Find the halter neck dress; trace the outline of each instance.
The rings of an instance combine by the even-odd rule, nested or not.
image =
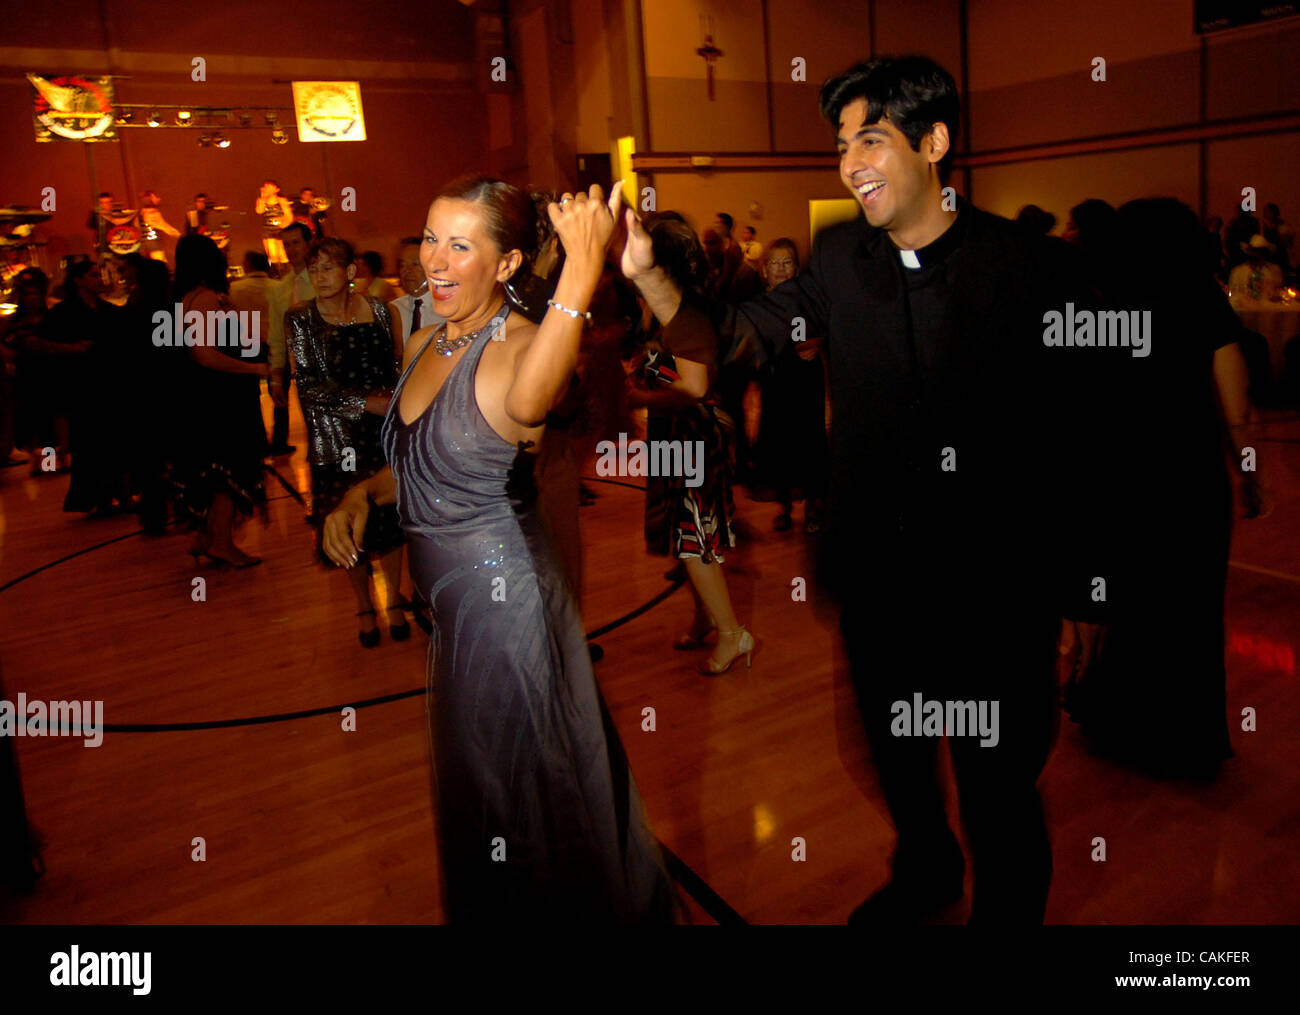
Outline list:
[[[594,679],[584,631],[558,558],[536,509],[532,454],[495,433],[478,408],[474,383],[479,360],[508,313],[502,311],[466,349],[425,411],[407,425],[398,409],[406,379],[433,342],[429,340],[400,377],[381,435],[396,480],[398,513],[408,541],[412,579],[433,608],[435,624],[428,661],[427,697],[435,805],[446,908],[451,923],[664,923],[677,918],[677,902],[617,734]]]

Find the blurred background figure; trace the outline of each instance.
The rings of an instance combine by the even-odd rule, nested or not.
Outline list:
[[[390,303],[401,344],[398,350],[399,359],[403,356],[405,345],[413,334],[425,327],[440,324],[443,319],[434,311],[432,295],[429,290],[428,281],[419,259],[421,237],[407,237],[402,240],[398,254],[398,267],[399,277],[404,293]]]
[[[281,231],[294,222],[290,202],[281,195],[278,183],[272,180],[265,180],[261,187],[259,195],[255,203],[255,212],[262,221],[262,232],[264,251],[272,264],[277,266],[287,264],[288,260],[280,237]]]
[[[1056,216],[1033,204],[1028,204],[1021,208],[1016,216],[1016,221],[1034,233],[1042,235],[1050,235],[1056,224]]]
[[[1246,259],[1235,266],[1229,274],[1228,285],[1230,298],[1235,301],[1268,301],[1276,299],[1283,284],[1283,269],[1274,261],[1278,249],[1261,234],[1257,234],[1242,246]]]
[[[166,262],[167,256],[162,234],[177,238],[181,235],[180,231],[169,224],[161,213],[160,200],[156,192],[146,191],[141,195],[140,218],[142,236],[140,250],[146,257]]]
[[[355,292],[373,297],[386,304],[397,298],[399,292],[383,277],[383,258],[377,251],[365,251],[356,258],[356,276],[352,287]]]
[[[1172,198],[1129,201],[1116,214],[1116,240],[1102,306],[1115,309],[1151,308],[1150,356],[1124,359],[1113,371],[1117,404],[1098,407],[1098,424],[1122,427],[1130,453],[1120,464],[1122,489],[1130,491],[1134,522],[1111,550],[1107,596],[1117,615],[1100,660],[1084,681],[1067,687],[1066,708],[1102,752],[1167,775],[1209,779],[1232,753],[1228,733],[1223,616],[1233,498],[1227,453],[1232,453],[1249,501],[1257,502],[1257,473],[1240,472],[1239,438],[1254,416],[1247,394],[1247,370],[1239,347],[1240,325],[1203,257],[1202,231],[1194,211]],[[1163,256],[1152,259],[1149,240],[1159,236]]]
[[[829,478],[829,447],[826,434],[826,391],[821,338],[811,336],[800,342],[790,342],[779,356],[761,369],[762,411],[755,457],[758,484],[771,489],[782,510],[773,521],[776,531],[788,531],[792,526],[792,505],[796,489],[805,500],[804,529],[808,534],[821,531],[824,497]],[[762,276],[768,291],[799,274],[799,256],[792,240],[784,237],[773,241],[763,259]]]
[[[186,416],[180,423],[184,444],[177,473],[182,488],[183,505],[193,519],[194,537],[189,551],[197,563],[205,556],[215,564],[247,569],[262,561],[235,546],[236,517],[246,518],[265,503],[262,459],[268,454],[260,406],[260,382],[269,375],[265,343],[256,357],[243,357],[239,346],[217,346],[210,331],[203,342],[190,347],[180,401]],[[230,299],[225,256],[211,238],[192,234],[179,240],[173,298],[182,304],[182,314],[236,311]]]
[[[116,500],[121,507],[129,504],[117,428],[121,415],[117,388],[123,374],[116,307],[103,300],[104,286],[100,269],[87,260],[71,264],[64,279],[64,299],[51,310],[44,322],[46,344],[41,345],[42,351],[55,353],[44,365],[54,368],[50,390],[54,419],[65,418],[74,471],[62,509],[69,512],[84,512],[99,516],[110,513]]]
[[[328,217],[326,210],[331,202],[324,199],[317,199],[314,190],[308,186],[300,189],[298,198],[291,203],[293,221],[304,225],[311,231],[313,239],[326,235],[325,224]]]
[[[52,387],[57,371],[41,350],[44,342],[42,325],[48,312],[49,278],[38,268],[26,268],[15,277],[10,298],[16,308],[13,314],[0,320],[0,348],[4,369],[0,392],[2,398],[0,427],[6,435],[0,445],[4,460],[11,458],[14,447],[31,451],[31,475],[41,475],[42,448],[53,447],[62,455],[67,449],[67,424],[65,416],[57,425],[52,411],[54,394]],[[53,355],[66,352],[60,345]]]

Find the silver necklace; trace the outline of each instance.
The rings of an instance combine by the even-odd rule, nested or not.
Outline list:
[[[470,344],[482,335],[490,331],[495,331],[496,327],[503,324],[509,312],[509,304],[504,304],[486,325],[472,333],[465,333],[452,340],[446,338],[447,323],[443,324],[437,333],[434,340],[434,348],[437,353],[444,356],[451,356],[459,349]]]

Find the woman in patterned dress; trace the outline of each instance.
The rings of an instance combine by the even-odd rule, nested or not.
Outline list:
[[[353,289],[355,254],[346,240],[322,237],[309,246],[306,265],[317,296],[285,313],[285,334],[308,432],[314,517],[317,523],[317,550],[323,564],[331,563],[321,550],[319,526],[352,486],[386,467],[379,433],[398,375],[392,319],[386,304]],[[386,590],[390,636],[399,642],[409,638],[410,632],[398,595],[403,539],[395,507],[375,511],[363,545],[368,565],[348,570],[361,620],[359,639],[369,649],[380,643],[369,579],[376,566],[382,573]]]
[[[736,618],[721,565],[726,551],[734,546],[731,450],[735,423],[723,409],[714,387],[718,362],[717,339],[711,332],[678,336],[669,347],[652,314],[645,329],[647,355],[628,404],[648,407],[647,441],[680,442],[685,463],[685,449],[703,448],[702,459],[692,460],[699,475],[648,476],[645,533],[650,553],[670,555],[683,561],[696,608],[690,630],[673,644],[677,650],[706,648],[706,638],[715,628],[719,637],[713,654],[698,665],[701,672],[712,676],[726,672],[742,654],[749,664],[755,640]],[[678,217],[670,213],[647,217],[646,226],[652,237],[656,259],[691,298],[700,299],[708,266],[703,249],[691,228]]]

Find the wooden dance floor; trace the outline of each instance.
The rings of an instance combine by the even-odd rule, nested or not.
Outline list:
[[[8,698],[103,700],[108,731],[97,749],[69,737],[26,737],[16,740],[30,817],[44,840],[47,872],[32,897],[6,903],[0,918],[17,923],[438,923],[441,919],[423,701],[426,636],[365,650],[357,642],[353,597],[343,576],[316,567],[304,506],[269,476],[269,520],[254,519],[241,531],[240,545],[266,562],[248,571],[195,569],[183,533],[146,538],[133,515],[92,522],[60,511],[68,476],[32,478],[20,465],[0,470],[0,659]],[[813,536],[771,530],[777,507],[736,492],[743,541],[726,566],[738,615],[760,639],[752,668],[709,679],[693,670],[699,654],[670,651],[691,616],[685,587],[598,638],[606,653],[595,673],[620,730],[657,836],[681,861],[696,923],[741,919],[758,924],[842,923],[854,906],[885,880],[892,835],[867,751],[830,603],[791,601],[791,581],[810,572]],[[1068,721],[1042,779],[1055,855],[1055,872],[1048,923],[1274,923],[1300,920],[1296,854],[1300,830],[1300,701],[1294,692],[1300,631],[1300,413],[1272,413],[1260,455],[1275,504],[1270,515],[1235,527],[1227,606],[1229,712],[1255,708],[1259,732],[1233,732],[1236,754],[1213,785],[1160,781],[1091,756]],[[589,632],[624,618],[668,589],[664,560],[646,555],[642,535],[643,494],[630,485],[592,483],[599,500],[580,512],[588,565],[584,616]],[[294,489],[309,490],[302,450],[275,466]],[[206,576],[207,602],[191,600],[191,579]],[[965,922],[970,892],[941,922]],[[357,705],[355,733],[341,729],[345,705]],[[1107,862],[1092,860],[1094,837],[1106,839]],[[654,708],[657,729],[642,731],[642,709]],[[1160,525],[1133,503],[1134,524]],[[795,838],[805,840],[806,861],[791,859]],[[307,445],[295,407],[293,443]],[[191,859],[201,837],[207,860]]]

